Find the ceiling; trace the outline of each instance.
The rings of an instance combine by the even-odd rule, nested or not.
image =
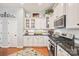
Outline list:
[[[26,9],[25,10],[32,12],[40,12],[45,10],[53,6],[53,4],[49,3],[42,3],[44,4],[36,3],[30,3],[32,4],[27,3],[29,4],[24,4],[24,6],[22,6]]]
[[[22,7],[28,12],[38,12],[45,11],[45,10],[54,6],[54,3],[0,3],[0,8],[18,8]]]

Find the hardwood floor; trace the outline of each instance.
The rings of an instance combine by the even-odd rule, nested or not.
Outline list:
[[[22,50],[22,48],[0,48],[0,56],[6,56],[12,53],[14,53],[18,51]]]
[[[7,55],[15,53],[21,50],[26,49],[24,48],[0,48],[0,56],[7,56]],[[48,56],[49,55],[48,48],[46,47],[32,47],[32,50],[33,48],[36,52],[37,51],[44,56]],[[27,46],[26,48],[28,48]],[[30,48],[31,48],[31,47],[30,46]]]
[[[40,52],[42,54],[46,56],[50,55],[49,54],[48,49],[47,47],[34,47],[33,49]]]

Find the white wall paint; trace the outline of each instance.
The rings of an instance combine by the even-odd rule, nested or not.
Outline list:
[[[24,12],[23,8],[20,8],[18,11],[18,15],[17,13],[18,17],[17,19],[18,19],[17,23],[18,21],[17,26],[18,26],[17,29],[18,37],[17,35],[18,38],[17,39],[18,47],[23,47],[23,22],[24,16]]]

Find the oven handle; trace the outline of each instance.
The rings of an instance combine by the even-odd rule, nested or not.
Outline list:
[[[54,48],[55,46],[49,39],[49,41]]]

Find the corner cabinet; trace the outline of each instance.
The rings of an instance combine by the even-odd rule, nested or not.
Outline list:
[[[70,3],[66,4],[66,28],[79,28],[79,4],[77,3]]]
[[[57,56],[71,56],[71,55],[58,45],[57,46]]]

